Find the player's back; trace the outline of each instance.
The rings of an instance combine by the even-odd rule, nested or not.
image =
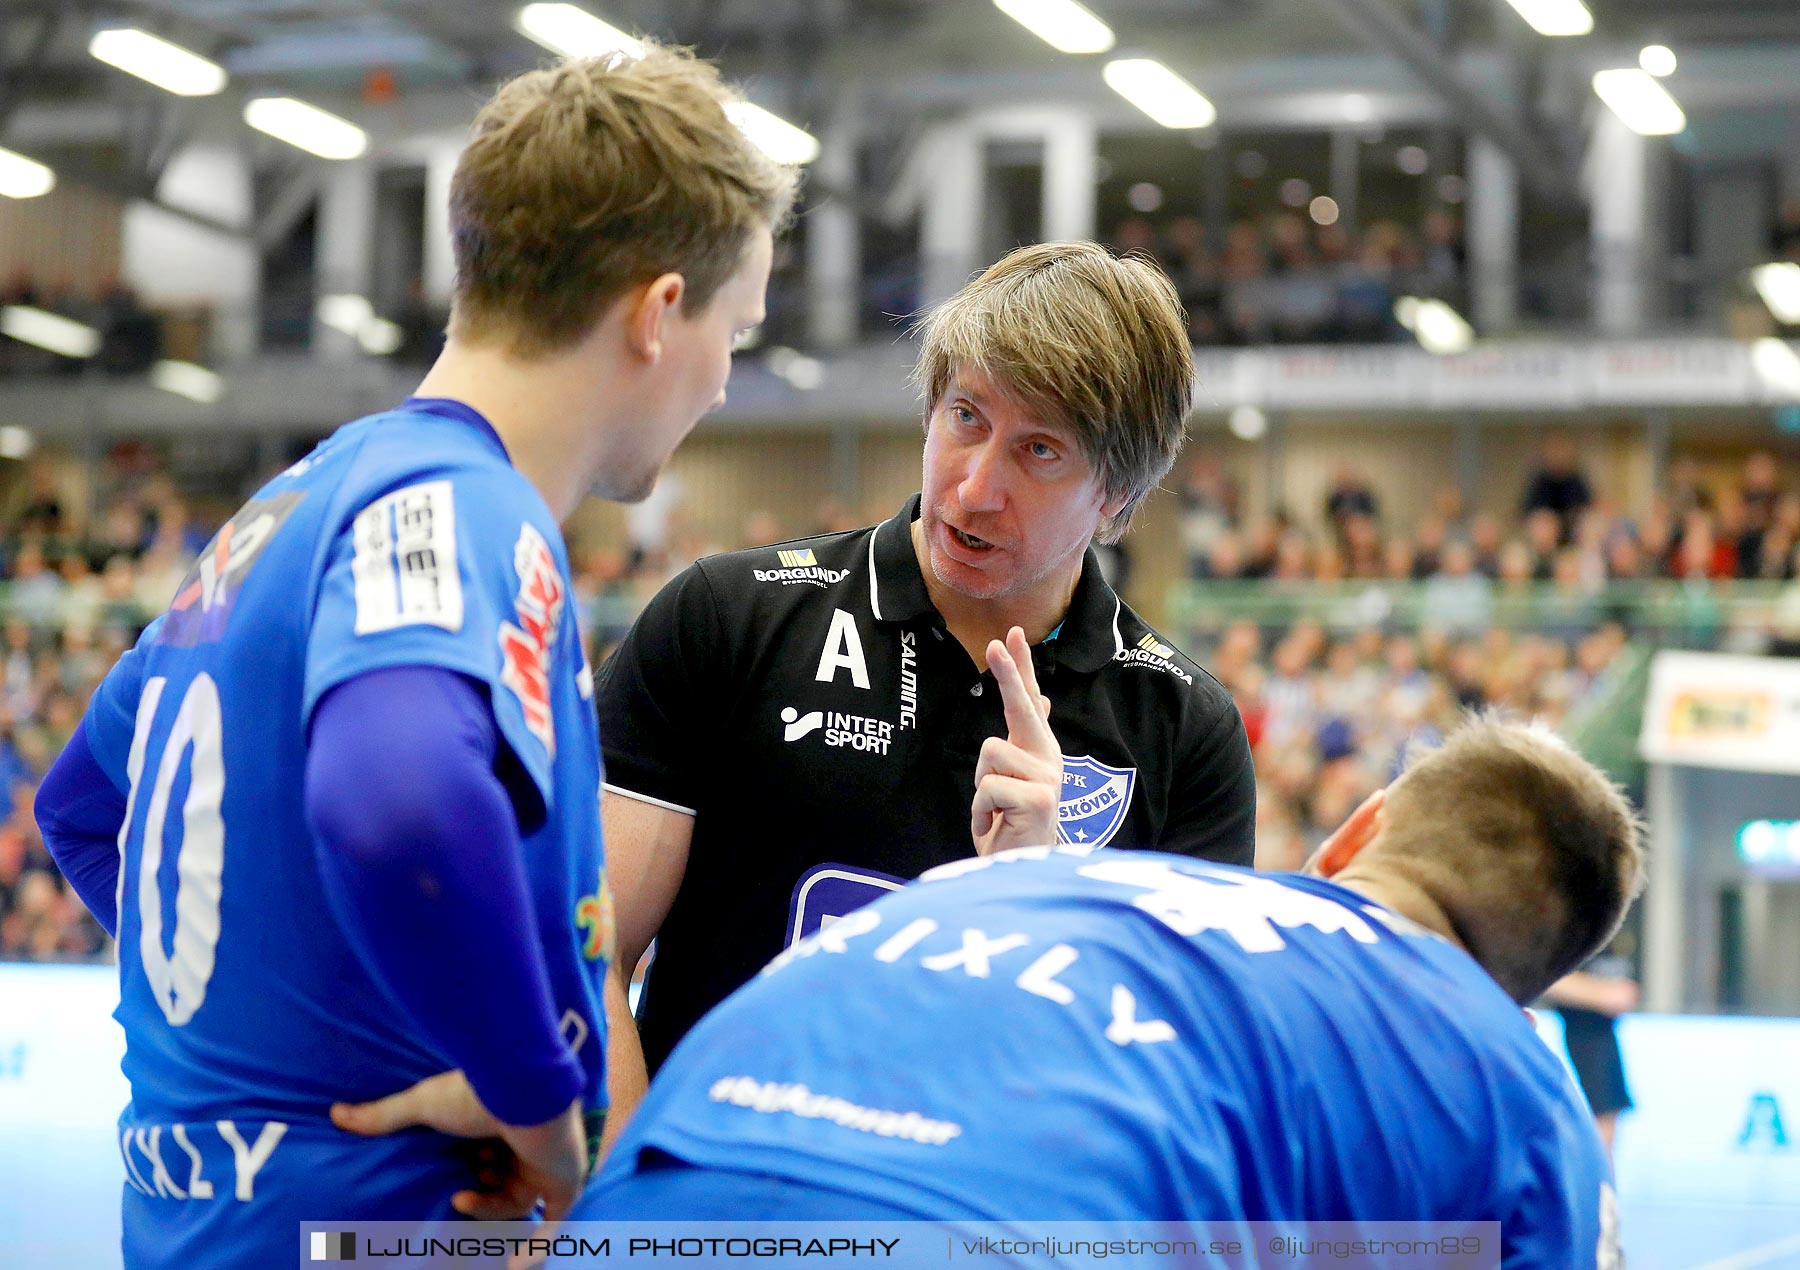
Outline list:
[[[175,1218],[164,1200],[225,1215],[232,1203],[251,1204],[291,1235],[298,1202],[315,1217],[354,1216],[353,1203],[387,1203],[389,1215],[448,1214],[448,1196],[472,1175],[458,1143],[417,1130],[378,1140],[354,1139],[329,1125],[330,1104],[382,1097],[453,1065],[432,1051],[360,963],[331,909],[303,809],[307,714],[321,692],[349,672],[348,647],[369,631],[404,640],[406,620],[448,629],[463,605],[449,517],[453,484],[465,538],[492,529],[479,523],[484,492],[516,510],[523,485],[494,438],[469,424],[410,409],[351,423],[262,489],[218,532],[164,614],[95,697],[95,758],[129,790],[119,893],[120,1008],[133,1101],[121,1119],[128,1188],[153,1204],[126,1203],[126,1240],[134,1265],[229,1264],[232,1254],[191,1210]]]
[[[623,1177],[646,1145],[704,1167],[765,1173],[871,1196],[925,1216],[1037,1220],[1164,1218],[1502,1220],[1528,1242],[1531,1225],[1577,1224],[1590,1251],[1597,1237],[1604,1166],[1568,1079],[1521,1012],[1465,953],[1345,889],[1314,879],[1253,873],[1155,853],[1069,849],[950,866],[811,937],[707,1018],[669,1059],[601,1184]],[[1559,1242],[1552,1264],[1581,1265]]]

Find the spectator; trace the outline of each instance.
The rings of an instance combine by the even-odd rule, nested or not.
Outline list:
[[[1498,576],[1500,566],[1499,558],[1502,547],[1503,533],[1498,519],[1489,513],[1479,512],[1466,520],[1468,541],[1475,556],[1476,570],[1491,579]]]
[[[1577,453],[1572,437],[1560,432],[1551,435],[1543,446],[1539,465],[1529,479],[1522,504],[1523,513],[1527,515],[1539,509],[1546,509],[1556,514],[1562,525],[1565,539],[1572,528],[1575,517],[1594,500],[1587,478],[1579,467]]]
[[[1766,450],[1756,450],[1745,459],[1739,494],[1744,506],[1746,530],[1759,530],[1765,528],[1771,521],[1776,505],[1782,493],[1777,462],[1774,455]]]
[[[1373,521],[1379,516],[1379,502],[1374,490],[1366,475],[1352,463],[1344,461],[1337,464],[1325,500],[1325,516],[1341,537],[1346,521],[1353,516],[1361,516]]]
[[[1179,486],[1181,539],[1190,577],[1206,577],[1213,544],[1218,538],[1237,527],[1238,507],[1238,489],[1214,454],[1198,451],[1187,463]]]
[[[50,628],[57,624],[61,616],[64,583],[59,575],[47,565],[41,541],[30,539],[21,543],[14,559],[11,584],[8,596],[11,615],[35,627]]]
[[[1736,575],[1736,551],[1733,545],[1720,539],[1715,531],[1712,516],[1705,511],[1694,510],[1683,521],[1681,538],[1671,568],[1671,576],[1685,580],[1726,580]]]
[[[1425,582],[1422,604],[1432,622],[1448,631],[1459,633],[1474,633],[1488,626],[1492,613],[1492,582],[1475,570],[1473,552],[1466,542],[1452,541],[1444,548],[1439,569]]]
[[[1524,522],[1525,543],[1532,555],[1532,570],[1534,579],[1541,582],[1550,580],[1554,567],[1554,560],[1560,549],[1563,537],[1563,522],[1555,511],[1546,507],[1539,507],[1526,514]]]

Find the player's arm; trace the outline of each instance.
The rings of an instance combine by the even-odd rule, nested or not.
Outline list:
[[[585,1075],[560,1033],[527,879],[518,814],[496,769],[501,740],[485,685],[440,667],[402,666],[365,672],[330,689],[313,709],[304,778],[306,812],[331,907],[359,958],[431,1042],[458,1068],[484,1109],[502,1126],[525,1126],[519,1134],[501,1132],[522,1156],[535,1151],[552,1211],[573,1201],[586,1163],[578,1112]],[[475,1201],[464,1194],[458,1205],[470,1212]]]
[[[607,790],[602,794],[601,813],[607,860],[607,877],[613,896],[618,948],[606,984],[609,1114],[601,1146],[605,1154],[642,1097],[648,1081],[641,1040],[629,1008],[628,986],[633,972],[667,915],[685,873],[694,819],[690,814]]]
[[[1200,724],[1197,737],[1190,741],[1183,735],[1184,750],[1175,756],[1166,820],[1161,838],[1150,847],[1231,865],[1251,866],[1255,855],[1256,775],[1245,729],[1235,705],[1227,697],[1212,718]]]
[[[1614,1016],[1637,1009],[1639,1001],[1639,986],[1631,979],[1597,974],[1589,971],[1575,971],[1565,976],[1545,991],[1543,1001],[1553,1006],[1566,1006]]]
[[[34,811],[46,846],[57,867],[109,935],[117,934],[118,835],[126,815],[127,797],[113,782],[94,757],[83,727],[78,728],[38,788]]]
[[[116,935],[119,867],[119,835],[128,810],[126,763],[133,740],[136,713],[144,678],[144,654],[136,647],[124,654],[97,688],[83,719],[37,790],[34,811],[47,848],[60,871],[109,935]],[[153,624],[144,639],[153,641],[157,630]]]
[[[686,873],[694,825],[710,773],[722,759],[710,746],[733,694],[742,686],[731,671],[730,639],[705,568],[697,564],[676,577],[652,599],[596,677],[595,700],[606,773],[601,812],[607,879],[613,898],[617,940],[607,1000],[609,1115],[603,1146],[609,1146],[624,1125],[647,1083],[641,1039],[627,1006],[630,977],[668,915]]]

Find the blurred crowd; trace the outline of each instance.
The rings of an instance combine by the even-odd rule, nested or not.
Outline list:
[[[1772,651],[1800,654],[1800,492],[1786,488],[1772,454],[1750,454],[1735,481],[1707,488],[1693,462],[1677,458],[1662,492],[1636,516],[1597,497],[1569,437],[1553,436],[1522,483],[1515,513],[1469,512],[1456,490],[1441,491],[1424,517],[1405,530],[1390,524],[1379,483],[1348,464],[1339,470],[1314,518],[1281,513],[1248,520],[1224,467],[1204,452],[1186,462],[1177,481],[1189,588],[1199,595],[1271,598],[1341,593],[1354,601],[1317,615],[1303,607],[1175,626],[1169,631],[1234,693],[1255,750],[1261,787],[1258,860],[1265,868],[1295,865],[1363,796],[1391,776],[1406,746],[1444,734],[1463,710],[1495,705],[1557,725],[1606,694],[1634,631],[1632,609],[1612,607],[1623,585],[1665,579],[1713,591],[1738,578],[1778,582],[1793,638]],[[218,512],[190,505],[146,447],[118,446],[95,477],[91,523],[66,504],[51,464],[34,467],[14,497],[0,560],[0,958],[85,958],[105,953],[105,937],[51,867],[31,814],[36,784],[77,725],[94,686],[177,589],[216,525]],[[799,522],[758,511],[728,536],[699,532],[688,518],[679,478],[671,477],[616,530],[571,533],[574,598],[593,664],[602,662],[652,593],[695,559],[717,551],[858,527],[885,513],[824,500]],[[1384,587],[1415,597],[1415,608],[1371,611],[1366,599]],[[1114,552],[1105,562],[1118,585],[1128,557]],[[1507,604],[1531,596],[1527,621]]]
[[[1639,516],[1595,494],[1570,437],[1558,434],[1546,442],[1537,466],[1526,477],[1516,514],[1504,517],[1467,508],[1461,489],[1450,485],[1436,492],[1429,512],[1411,526],[1393,526],[1383,518],[1381,491],[1355,464],[1341,464],[1335,471],[1315,528],[1282,510],[1252,521],[1241,516],[1239,492],[1216,458],[1203,454],[1190,462],[1181,481],[1182,529],[1188,576],[1193,579],[1258,579],[1279,583],[1374,579],[1422,582],[1430,598],[1427,607],[1447,624],[1470,630],[1486,625],[1497,596],[1543,582],[1572,600],[1599,595],[1609,584],[1649,581],[1793,581],[1800,566],[1800,490],[1784,488],[1775,455],[1757,450],[1745,460],[1736,485],[1709,489],[1692,457],[1675,458],[1666,483]]]
[[[1800,656],[1800,492],[1783,487],[1779,464],[1768,451],[1750,454],[1733,484],[1708,489],[1691,458],[1672,462],[1668,482],[1639,517],[1596,497],[1569,437],[1550,438],[1510,517],[1469,511],[1456,488],[1439,492],[1425,517],[1406,529],[1387,526],[1377,483],[1350,464],[1339,467],[1311,526],[1283,512],[1245,524],[1234,487],[1216,460],[1203,454],[1190,462],[1182,483],[1183,537],[1191,589],[1199,595],[1249,592],[1251,613],[1229,625],[1203,660],[1235,695],[1255,750],[1259,780],[1258,864],[1270,868],[1296,867],[1361,799],[1392,777],[1408,744],[1440,737],[1464,710],[1498,707],[1557,726],[1609,690],[1631,636],[1648,632],[1660,643],[1677,634],[1665,627],[1647,631],[1642,593],[1659,584],[1709,599],[1743,580],[1779,584],[1751,626],[1709,623],[1702,642],[1730,641],[1740,650]],[[1283,597],[1343,596],[1327,606],[1280,606]]]
[[[1198,216],[1178,216],[1160,225],[1140,216],[1125,219],[1112,232],[1113,247],[1156,258],[1174,282],[1189,317],[1190,335],[1200,345],[1390,341],[1407,337],[1394,316],[1395,301],[1402,296],[1435,297],[1461,308],[1465,272],[1461,224],[1452,213],[1440,209],[1427,213],[1417,231],[1385,219],[1354,232],[1339,223],[1320,225],[1297,213],[1278,213],[1259,222],[1237,221],[1217,240]]]
[[[1231,624],[1204,662],[1232,693],[1246,724],[1258,775],[1257,866],[1268,869],[1296,869],[1361,800],[1398,774],[1409,746],[1434,744],[1450,731],[1465,711],[1496,708],[1557,727],[1592,697],[1605,691],[1628,636],[1618,623],[1604,623],[1578,638],[1495,627],[1460,638],[1439,628],[1389,633],[1374,625],[1333,637],[1320,622],[1305,620],[1273,633],[1247,620]]]
[[[212,529],[198,522],[148,450],[130,445],[115,449],[100,478],[102,517],[88,525],[67,505],[49,464],[31,470],[25,500],[6,525],[0,561],[6,600],[0,631],[0,959],[50,960],[93,957],[105,948],[105,935],[59,877],[44,847],[31,810],[37,783],[74,731],[94,688],[140,632],[148,617],[167,605]]]

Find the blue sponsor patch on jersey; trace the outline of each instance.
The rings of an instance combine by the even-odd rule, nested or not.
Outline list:
[[[1116,834],[1123,823],[1135,786],[1137,769],[1132,767],[1112,767],[1086,755],[1076,756],[1064,755],[1064,786],[1058,809],[1058,833],[1061,842],[1097,847],[1106,845]]]
[[[787,943],[789,947],[833,922],[891,892],[904,888],[906,880],[892,875],[848,865],[830,863],[816,866],[803,875],[796,885],[791,901]]]

